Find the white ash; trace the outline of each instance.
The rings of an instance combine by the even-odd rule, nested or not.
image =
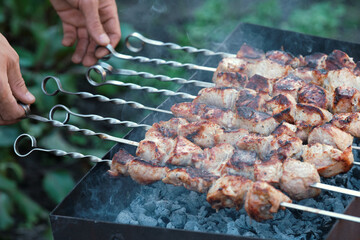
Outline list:
[[[333,218],[295,210],[281,210],[275,215],[273,220],[258,222],[249,218],[244,209],[237,211],[234,209],[222,209],[216,212],[206,200],[206,195],[191,191],[184,188],[165,184],[161,182],[158,182],[153,184],[141,187],[133,201],[118,214],[116,221],[118,223],[168,228],[184,229],[191,231],[209,232],[250,237],[265,238],[288,239],[316,239],[323,238],[329,231],[335,222]],[[322,191],[321,195],[314,199],[306,199],[295,203],[307,206],[342,213],[352,198],[342,194],[326,191]],[[358,190],[360,185],[360,170],[355,165],[350,172],[328,179],[321,179],[324,183]]]

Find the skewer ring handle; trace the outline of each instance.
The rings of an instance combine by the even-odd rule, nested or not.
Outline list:
[[[37,142],[35,138],[32,136],[28,134],[20,134],[16,139],[14,143],[14,151],[17,155],[21,157],[25,157],[32,153],[37,146]],[[24,153],[20,153],[19,149],[20,143],[22,140],[26,139],[30,140],[31,145],[31,149],[28,152]]]
[[[60,91],[64,91],[63,90],[60,80],[56,77],[52,76],[48,76],[44,78],[41,85],[41,90],[42,88],[43,93],[49,96],[53,96],[57,95]],[[58,89],[57,89],[53,92],[49,92],[46,87],[47,83],[51,80],[54,80],[57,85]]]
[[[111,68],[105,70],[103,66],[99,65],[95,65],[90,67],[89,67],[86,73],[86,78],[89,83],[94,86],[99,86],[106,81],[107,73],[107,71],[111,71],[113,69],[109,69]],[[91,76],[91,72],[93,71],[101,76],[101,82],[95,81]],[[107,65],[111,67],[111,66],[107,64]]]
[[[144,47],[145,43],[145,40],[149,41],[153,41],[155,43],[149,43],[152,44],[157,43],[157,41],[148,39],[143,36],[140,34],[136,32],[134,32],[126,37],[125,42],[127,48],[131,51],[136,53],[142,51]],[[141,46],[139,47],[134,46],[131,42],[130,39],[131,38],[135,38],[139,41],[141,41]]]
[[[54,115],[57,110],[61,109],[65,111],[65,117],[63,121],[62,122],[63,124],[67,124],[70,119],[70,112],[69,114],[70,110],[65,106],[60,104],[56,104],[58,105],[53,106],[50,111],[49,114],[49,118],[50,120],[54,120]]]

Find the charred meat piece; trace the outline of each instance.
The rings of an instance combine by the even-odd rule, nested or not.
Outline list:
[[[139,145],[136,151],[136,155],[142,159],[150,163],[161,166],[164,166],[167,161],[171,156],[173,150],[176,144],[176,140],[170,138],[166,138],[160,134],[158,138],[152,138],[152,140],[149,140],[145,139],[139,142]]]
[[[217,210],[221,208],[231,208],[235,207],[236,209],[240,209],[243,205],[245,201],[246,194],[254,182],[241,176],[225,175],[216,180],[209,190],[207,194],[207,200],[213,208]]]
[[[331,124],[325,124],[314,128],[310,133],[308,139],[308,144],[320,143],[332,146],[339,149],[343,151],[353,144],[353,137],[349,134],[341,130],[335,126]]]
[[[272,133],[271,135],[275,136],[276,137],[284,134],[289,136],[291,137],[295,137],[296,135],[297,130],[297,126],[284,121],[280,123]]]
[[[244,88],[248,81],[248,77],[245,73],[235,72],[216,72],[216,75],[214,74],[213,80],[216,86],[217,87],[221,88],[222,87],[232,87],[237,89],[241,89]]]
[[[239,175],[249,179],[254,180],[254,167],[255,163],[258,159],[256,152],[252,151],[248,151],[239,149],[236,149],[231,157],[222,167],[221,171],[221,175],[227,174],[230,175]]]
[[[346,68],[341,68],[343,69],[329,71],[326,75],[324,79],[323,84],[322,86],[328,91],[332,93],[334,92],[336,88],[341,86],[346,87],[352,87],[358,90],[360,90],[360,80],[350,69]]]
[[[254,109],[258,111],[264,111],[266,110],[264,106],[265,106],[266,101],[269,97],[265,94],[260,94],[255,91],[256,90],[248,89],[243,89],[239,90],[234,109],[233,110],[238,107],[248,107]]]
[[[270,51],[266,52],[266,58],[278,63],[282,65],[289,65],[293,67],[294,68],[299,67],[297,66],[301,65],[301,60],[295,57],[290,53],[280,50],[272,50],[274,51]]]
[[[158,181],[162,180],[166,175],[169,170],[169,168],[154,165],[134,157],[121,148],[114,156],[112,162],[111,167],[108,173],[113,176],[130,176],[132,179],[141,184],[149,184]]]
[[[320,177],[314,165],[310,163],[304,162],[299,161],[294,159],[287,159],[283,164],[283,172],[280,181],[280,188],[289,195],[292,199],[299,200],[314,197],[320,194],[321,190],[316,188],[311,187],[312,184],[320,182]]]
[[[194,168],[190,167],[185,167],[187,168],[179,168],[169,171],[166,176],[162,181],[165,183],[170,184],[177,186],[182,186],[190,190],[199,192],[203,193],[207,191],[213,183],[218,177],[204,170]]]
[[[258,93],[266,94],[271,95],[272,93],[272,87],[275,81],[275,79],[272,79],[264,77],[258,74],[256,74],[249,78],[249,79],[246,85],[245,84],[245,88],[253,89],[254,90]]]
[[[154,123],[150,129],[149,129],[145,135],[145,139],[151,140],[160,136],[158,135],[160,134],[165,137],[171,138],[175,138],[178,134],[180,127],[189,123],[186,119],[182,118],[172,118],[168,121],[161,121],[158,123]]]
[[[324,77],[325,79],[327,73],[325,70],[321,69],[316,69],[309,67],[303,66],[305,67],[300,67],[293,70],[292,73],[294,76],[298,77],[303,80],[307,83],[312,83],[316,85],[323,86],[324,81]]]
[[[220,62],[215,72],[214,73],[212,80],[215,84],[217,81],[217,79],[220,74],[221,77],[221,73],[228,73],[228,72],[245,74],[248,76],[244,70],[246,69],[246,65],[249,63],[246,60],[238,58],[223,58]]]
[[[292,74],[290,74],[280,79],[274,83],[273,88],[273,96],[275,96],[281,94],[289,94],[295,98],[293,99],[297,99],[298,91],[300,88],[306,84],[306,82],[302,79]]]
[[[257,62],[247,64],[246,67],[243,72],[248,75],[249,79],[250,78],[255,75],[259,75],[266,78],[271,79],[277,79],[283,77],[287,75],[292,71],[292,67],[289,65],[283,65],[277,62],[273,61],[269,59],[262,59],[264,60],[255,61]]]
[[[199,169],[203,169],[215,175],[220,176],[224,165],[228,162],[231,157],[233,156],[235,149],[232,145],[225,143],[217,145],[215,147],[209,148],[204,149],[203,153],[194,155],[192,159],[192,162],[195,167]]]
[[[203,152],[203,150],[198,146],[185,138],[181,136],[179,136],[174,140],[176,140],[175,147],[174,147],[172,152],[169,154],[169,158],[167,159],[166,163],[174,165],[186,166],[190,166],[192,163],[192,157],[195,155],[204,153]]]
[[[264,135],[268,135],[272,132],[273,132],[276,127],[278,123],[272,116],[266,113],[257,111],[251,108],[247,107],[237,107],[237,115],[239,122],[239,126],[249,131],[250,132],[258,133]]]
[[[282,175],[282,159],[279,159],[278,156],[274,155],[270,160],[263,162],[259,162],[255,163],[254,172],[254,176],[256,181],[259,181],[266,182],[276,187],[280,186],[279,185],[280,179]]]
[[[307,84],[303,86],[303,87],[299,89],[298,96],[298,102],[300,103],[304,103],[313,104],[321,108],[326,109],[330,108],[331,104],[330,105],[331,101],[330,97],[331,97],[325,89],[319,86],[312,84]]]
[[[326,67],[326,60],[328,56],[329,55],[327,55],[323,53],[316,52],[309,55],[305,56],[305,61],[306,67],[312,68],[315,69],[325,69]]]
[[[239,128],[241,129],[231,130],[226,130],[222,128],[221,128],[217,130],[214,136],[214,140],[216,144],[227,143],[228,143],[234,146],[238,140],[243,137],[249,134],[249,133],[250,132],[245,129]]]
[[[353,59],[348,56],[345,52],[339,50],[335,50],[330,54],[329,54],[326,60],[326,70],[336,70],[344,68],[349,68],[347,69],[353,70],[354,69],[356,65],[353,60]]]
[[[352,112],[356,112],[360,111],[360,91],[352,87],[350,87],[340,86],[336,88],[334,93],[333,94],[333,103],[332,107],[333,113],[341,113]]]
[[[331,122],[333,125],[350,134],[355,137],[359,138],[360,136],[360,113],[338,113],[340,114],[335,114]]]
[[[237,90],[233,88],[204,88],[199,91],[198,95],[193,101],[194,104],[205,104],[209,106],[213,106],[217,107],[222,108],[234,109],[236,99],[237,99],[238,94],[238,90]]]
[[[246,44],[243,44],[240,48],[240,49],[237,53],[237,58],[238,58],[244,59],[249,62],[256,61],[260,60],[265,58],[265,54],[263,50],[255,48]]]
[[[291,95],[287,94],[280,94],[273,97],[273,98],[267,101],[266,101],[265,105],[266,111],[270,114],[277,114],[289,108],[293,108],[297,105],[296,101]]]
[[[281,202],[291,202],[291,199],[281,192],[269,184],[264,182],[254,182],[248,191],[246,195],[245,204],[245,209],[249,216],[257,221],[259,221],[273,218],[272,214],[277,212],[279,208],[283,209],[280,205]]]
[[[214,137],[217,131],[221,129],[221,127],[217,124],[210,121],[207,121],[203,120],[205,121],[201,121],[189,123],[180,127],[179,130],[178,134],[186,138],[197,145],[201,147],[212,147],[215,145],[215,141]]]
[[[331,146],[319,143],[315,143],[315,144],[304,146],[302,157],[304,161],[310,163],[314,164],[317,170],[321,176],[326,177],[331,177],[337,175],[337,174],[346,172],[350,170],[354,161],[351,145],[343,151],[342,151]]]

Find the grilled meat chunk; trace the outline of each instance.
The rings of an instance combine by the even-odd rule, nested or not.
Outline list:
[[[276,127],[278,123],[272,116],[263,112],[260,112],[248,107],[237,107],[237,113],[239,124],[241,127],[249,131],[250,132],[258,133],[264,135],[268,135],[272,132],[273,132]]]
[[[343,69],[329,71],[324,78],[323,84],[322,86],[329,92],[333,93],[337,87],[343,86],[344,87],[352,87],[358,89],[356,90],[360,90],[360,80],[350,69],[346,68],[341,68]]]
[[[272,93],[272,87],[276,79],[272,79],[261,76],[261,75],[256,74],[249,78],[249,79],[246,85],[245,84],[245,88],[252,89],[256,91],[258,93],[271,95]]]
[[[194,168],[190,167],[185,167],[187,168],[179,168],[169,171],[166,176],[162,181],[165,183],[170,184],[177,186],[182,186],[190,190],[199,192],[203,193],[207,191],[213,183],[218,177],[204,170]]]
[[[274,155],[270,160],[264,162],[260,162],[260,161],[255,163],[254,172],[254,176],[256,181],[259,181],[266,182],[276,187],[280,186],[279,185],[280,179],[282,175],[282,159],[279,159],[278,156]]]
[[[296,107],[296,101],[291,95],[287,94],[280,94],[273,97],[273,98],[267,101],[266,101],[265,105],[266,111],[267,112],[272,115],[277,114],[289,108],[291,109],[292,108]]]
[[[130,176],[132,179],[141,184],[149,184],[158,181],[162,180],[166,175],[169,170],[167,167],[163,167],[154,165],[139,159],[133,156],[121,148],[113,157],[111,167],[109,171],[109,174],[115,177],[118,176]]]
[[[271,135],[272,135],[276,137],[284,134],[289,136],[291,137],[295,137],[296,135],[297,130],[297,126],[283,121],[278,125],[272,133]]]
[[[295,98],[293,99],[297,99],[298,91],[300,88],[306,84],[306,82],[302,79],[292,74],[290,74],[280,79],[274,83],[273,88],[273,96],[275,96],[281,94],[289,94]]]
[[[310,68],[317,69],[325,69],[326,67],[326,60],[328,56],[329,55],[327,55],[323,53],[316,52],[309,55],[305,56],[305,66]]]
[[[237,107],[248,107],[254,109],[258,111],[266,111],[265,107],[266,99],[267,101],[270,97],[266,94],[260,94],[258,93],[254,90],[246,88],[247,89],[243,89],[239,90],[235,105],[233,109],[235,111],[236,106]]]
[[[329,91],[331,91],[323,86],[324,81],[324,77],[325,79],[327,73],[325,70],[321,69],[315,69],[310,67],[304,66],[305,67],[300,67],[293,70],[292,73],[295,76],[303,80],[307,83],[312,83],[316,85],[322,86]]]
[[[173,150],[169,156],[168,160],[166,162],[169,164],[184,166],[190,166],[192,163],[192,157],[195,155],[204,153],[203,152],[203,150],[198,146],[185,138],[179,135],[176,139],[175,148],[174,146]]]
[[[239,139],[249,134],[249,133],[250,132],[245,129],[239,128],[241,129],[231,130],[226,130],[222,128],[218,129],[217,129],[215,134],[214,137],[215,144],[228,143],[234,146]]]
[[[304,162],[306,162],[314,164],[317,170],[321,176],[326,177],[331,177],[337,175],[337,174],[346,172],[350,170],[352,166],[354,160],[352,152],[351,146],[342,151],[331,146],[319,143],[315,143],[315,144],[304,146],[302,157]]]
[[[221,208],[230,208],[234,207],[239,210],[243,205],[245,201],[245,196],[248,191],[253,183],[252,181],[241,176],[228,175],[224,175],[215,181],[213,185],[210,188],[207,194],[207,200],[213,208],[217,210]]]
[[[265,58],[265,54],[263,50],[255,48],[246,44],[243,44],[240,48],[240,49],[237,53],[237,58],[243,59],[249,62],[254,62]]]
[[[333,125],[350,134],[355,137],[359,138],[360,136],[360,113],[338,113],[340,114],[335,114],[331,122]]]
[[[213,80],[217,88],[226,87],[232,87],[237,89],[241,89],[244,88],[248,81],[248,77],[245,73],[235,72],[216,72],[214,75]]]
[[[281,192],[269,184],[264,182],[254,182],[248,191],[246,195],[245,203],[244,207],[249,216],[257,221],[259,221],[273,218],[272,214],[277,212],[279,208],[283,209],[280,205],[281,202],[291,202],[291,199]]]
[[[270,51],[266,52],[266,58],[278,63],[282,65],[289,65],[293,67],[294,68],[300,65],[300,60],[292,55],[293,54],[280,50],[272,50],[274,51]]]
[[[158,123],[154,123],[152,127],[153,128],[149,129],[145,136],[146,139],[150,139],[150,136],[149,136],[152,131],[152,129],[159,132],[165,137],[175,138],[178,134],[183,125],[188,125],[189,123],[186,119],[182,118],[171,118],[170,120],[166,121],[161,121]]]
[[[235,148],[231,145],[227,143],[223,143],[223,144],[216,145],[215,147],[209,148],[204,149],[203,153],[201,154],[194,155],[192,159],[192,162],[195,167],[199,169],[203,169],[215,175],[220,176],[225,164],[231,159],[234,154],[235,150]]]
[[[234,109],[236,99],[237,99],[238,94],[238,90],[237,90],[233,88],[204,88],[199,91],[198,95],[193,101],[194,104],[205,104],[209,106],[213,106],[217,107],[222,108]]]
[[[280,181],[280,188],[288,194],[292,199],[299,200],[314,197],[320,194],[320,189],[315,188],[311,187],[312,184],[320,182],[320,177],[314,165],[310,163],[304,162],[288,158],[283,164],[283,172]]]
[[[353,144],[353,137],[349,134],[341,130],[335,126],[331,124],[325,124],[314,128],[310,133],[308,139],[308,144],[320,143],[332,146],[339,149],[343,151]]]
[[[340,86],[336,88],[334,94],[333,92],[333,96],[332,109],[333,113],[341,113],[352,112],[356,112],[360,111],[360,91],[352,87],[351,87]]]
[[[258,159],[257,154],[253,151],[247,151],[239,149],[236,149],[231,157],[222,167],[221,171],[221,175],[227,174],[232,175],[239,175],[249,179],[254,180],[254,167],[255,163]]]
[[[329,54],[326,60],[326,70],[336,70],[344,68],[349,68],[347,69],[353,70],[354,69],[356,65],[353,60],[353,59],[348,56],[345,52],[339,50],[335,50],[330,54]]]
[[[327,91],[323,88],[319,86],[312,84],[307,84],[303,86],[303,87],[299,89],[298,96],[298,102],[301,103],[306,103],[313,104],[321,108],[326,109],[330,108],[331,106],[331,101],[330,96]]]
[[[154,138],[150,140],[145,139],[139,142],[139,145],[136,151],[136,155],[142,159],[150,163],[161,166],[164,166],[166,162],[171,156],[171,155],[176,144],[176,140],[169,138],[164,137],[160,134],[159,133],[159,138]]]

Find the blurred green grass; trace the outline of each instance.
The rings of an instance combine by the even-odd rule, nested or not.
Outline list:
[[[247,22],[320,36],[354,42],[360,42],[359,28],[360,22],[360,1],[296,1],[274,0],[239,1],[231,0],[222,1],[214,0],[176,3],[180,5],[175,8],[172,2],[155,0],[146,2],[118,1],[123,39],[117,51],[122,51],[124,37],[136,30],[145,35],[158,36],[157,32],[163,33],[158,39],[164,41],[170,41],[183,45],[191,45],[201,48],[206,48],[222,41],[241,22]],[[38,139],[40,146],[47,148],[56,148],[101,156],[114,144],[93,138],[86,138],[78,134],[69,134],[62,130],[55,129],[48,124],[39,123],[23,119],[20,123],[10,126],[0,126],[0,234],[5,239],[10,239],[23,229],[32,229],[40,223],[47,225],[47,213],[65,196],[79,178],[90,168],[91,164],[67,158],[58,159],[47,154],[37,154],[25,159],[18,159],[13,153],[12,145],[16,137],[23,132],[30,133]],[[45,96],[41,91],[40,86],[42,79],[48,75],[59,76],[65,89],[71,91],[89,90],[111,97],[122,97],[127,92],[127,88],[105,87],[93,89],[84,80],[85,68],[71,63],[72,48],[66,48],[61,45],[62,34],[61,23],[48,1],[38,0],[3,0],[0,6],[0,30],[19,54],[22,73],[29,89],[38,98],[31,111],[46,117],[51,107],[60,102],[79,112],[89,110],[89,105],[79,103],[78,98],[61,95],[54,97]],[[137,65],[130,62],[110,60],[111,64],[124,68],[186,78],[190,75],[182,70],[168,67],[160,68],[152,66]],[[88,128],[98,131],[104,131],[120,137],[131,129],[123,127],[107,127],[100,124],[95,124],[83,119],[73,119],[71,123],[82,128]],[[125,78],[113,76],[113,78],[144,85],[176,90],[180,85],[133,77]],[[155,106],[166,98],[156,95],[149,95],[144,99],[141,94],[133,99]],[[183,62],[191,62],[195,59],[187,54],[169,50],[167,57]],[[48,227],[37,234],[37,239],[45,239],[52,238]],[[147,113],[138,113],[126,120],[138,121],[144,117]],[[132,12],[143,11],[143,18],[150,21],[139,24],[139,18]],[[112,113],[112,117],[121,117],[121,109]],[[110,114],[109,107],[97,113]],[[35,186],[30,186],[29,182],[34,178]]]

